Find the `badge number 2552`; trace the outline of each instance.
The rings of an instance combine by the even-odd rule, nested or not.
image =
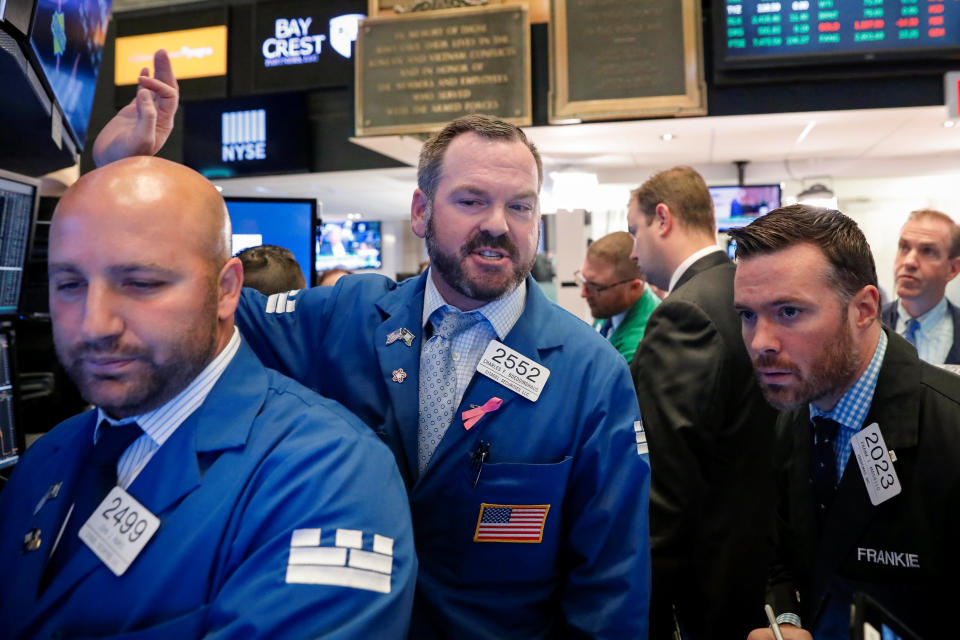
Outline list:
[[[537,400],[550,374],[549,369],[496,340],[491,340],[477,365],[477,371],[504,386],[532,401]]]

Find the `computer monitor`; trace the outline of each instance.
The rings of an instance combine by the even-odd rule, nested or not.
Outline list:
[[[317,224],[315,237],[316,251],[315,269],[318,275],[327,270],[334,268],[341,268],[350,270],[380,268],[382,264],[381,243],[381,225],[379,221],[350,220],[346,221],[325,221]]]
[[[718,231],[725,231],[729,229],[745,226],[760,216],[780,207],[781,199],[781,187],[778,183],[769,185],[721,186],[710,186],[709,191],[714,203],[714,208]]]
[[[24,446],[23,433],[18,427],[15,408],[15,397],[13,385],[14,379],[12,361],[11,329],[7,326],[0,326],[0,469],[10,466],[16,463]]]
[[[39,195],[39,181],[25,176],[0,170],[0,320],[13,318],[18,315],[24,280],[24,273],[29,254],[32,233],[36,218]]]
[[[91,114],[96,83],[111,14],[111,0],[38,0],[29,37],[30,44],[42,72],[64,114],[67,127],[72,133],[79,148],[83,148]]]
[[[306,282],[313,284],[314,247],[312,230],[317,221],[317,201],[310,199],[225,197],[232,226],[232,252],[235,256],[242,249],[265,244],[281,246],[291,251],[303,271]]]

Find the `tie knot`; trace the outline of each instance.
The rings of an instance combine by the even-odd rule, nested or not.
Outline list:
[[[840,426],[838,422],[828,418],[818,416],[813,419],[814,425],[814,432],[817,442],[831,442],[836,436]]]
[[[122,454],[143,432],[137,423],[133,422],[116,425],[112,425],[106,421],[100,423],[98,438],[93,450],[92,464],[98,466],[112,463],[115,464]]]
[[[478,312],[460,312],[447,305],[435,311],[431,320],[435,334],[449,340],[458,334],[481,321],[484,317]]]

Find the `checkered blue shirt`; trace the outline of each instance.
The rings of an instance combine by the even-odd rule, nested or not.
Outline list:
[[[932,308],[917,318],[919,325],[915,335],[915,342],[919,357],[930,364],[941,365],[945,362],[953,343],[953,322],[948,310],[945,296]],[[897,306],[898,315],[896,325],[896,330],[901,336],[905,336],[911,316],[903,306],[902,301]]]
[[[815,417],[823,417],[832,419],[841,425],[834,443],[835,459],[837,467],[837,479],[841,478],[851,453],[850,440],[861,428],[872,403],[878,376],[888,341],[886,334],[881,330],[879,341],[872,359],[864,372],[856,382],[841,398],[829,412],[822,411],[812,404],[809,405],[811,421]]]
[[[117,471],[118,485],[126,490],[162,445],[175,431],[205,400],[209,393],[237,352],[241,342],[239,331],[234,327],[234,333],[225,348],[205,367],[201,373],[176,396],[160,407],[147,413],[118,420],[111,419],[102,409],[98,408],[97,426],[94,432],[94,443],[99,437],[100,424],[105,420],[113,426],[136,422],[145,433],[130,445],[119,458]]]
[[[455,404],[459,406],[463,395],[489,342],[495,338],[503,341],[522,314],[525,306],[526,284],[524,280],[514,291],[502,298],[491,302],[476,310],[484,317],[486,321],[477,323],[455,336],[451,342],[451,353],[457,378],[457,395]],[[427,276],[422,321],[422,328],[426,328],[428,320],[435,310],[447,304],[433,283],[432,266]]]

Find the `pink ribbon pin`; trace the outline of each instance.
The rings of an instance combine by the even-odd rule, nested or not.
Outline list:
[[[501,407],[503,400],[497,397],[493,397],[481,406],[470,409],[461,413],[464,421],[464,426],[465,430],[469,430],[487,413],[495,411]]]

